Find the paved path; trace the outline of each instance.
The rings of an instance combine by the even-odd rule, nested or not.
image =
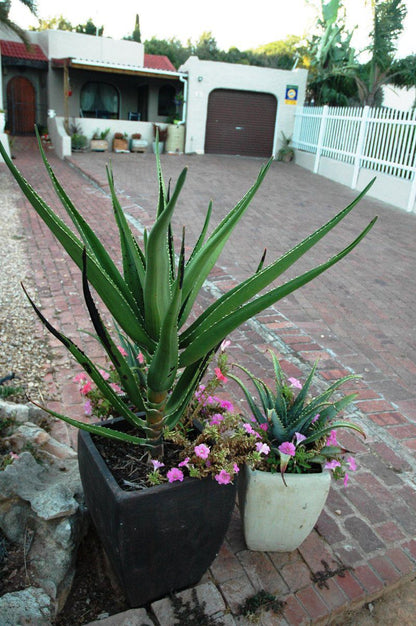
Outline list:
[[[347,434],[342,441],[356,452],[359,468],[347,490],[335,484],[316,529],[298,550],[289,554],[262,554],[245,550],[237,511],[226,540],[201,589],[218,606],[231,609],[226,624],[245,623],[234,619],[243,600],[261,589],[277,594],[286,604],[281,617],[263,616],[263,624],[293,624],[324,623],[336,615],[379,595],[386,589],[416,575],[416,494],[414,480],[416,444],[416,406],[414,380],[416,369],[415,316],[415,216],[366,199],[341,228],[308,257],[308,267],[323,260],[356,235],[375,213],[381,217],[375,228],[355,252],[328,273],[233,334],[233,359],[245,362],[250,369],[264,376],[271,363],[265,349],[271,346],[280,355],[286,371],[301,376],[318,357],[321,379],[331,381],[350,369],[363,374],[363,381],[354,387],[360,393],[355,417],[367,430],[366,444]],[[235,234],[234,245],[223,256],[200,305],[210,302],[213,289],[222,291],[256,267],[264,245],[270,259],[283,252],[346,205],[355,196],[350,190],[294,166],[275,163],[243,224]],[[187,237],[191,241],[196,235],[210,196],[214,201],[214,224],[232,204],[236,203],[254,179],[262,162],[256,159],[162,155],[165,174],[175,179],[182,166],[189,165],[189,178],[181,205],[179,222],[191,223]],[[78,328],[87,326],[86,316],[79,298],[79,276],[23,200],[21,210],[22,224],[28,235],[28,255],[37,279],[43,311],[71,336],[78,339]],[[111,210],[103,167],[109,155],[95,154],[72,155],[72,167],[50,155],[56,172],[78,207],[99,231],[107,246],[117,250],[109,228]],[[156,192],[153,155],[112,155],[116,181],[124,210],[136,224],[149,224],[154,214]],[[65,355],[56,348],[55,368],[46,374],[57,397],[53,406],[58,409],[63,405],[79,415],[79,398],[71,380],[74,370]],[[37,156],[26,141],[16,146],[16,164],[46,199],[57,207]],[[161,625],[170,625],[166,602],[153,607]],[[326,571],[326,587],[312,582],[311,575]],[[84,337],[82,345],[96,351],[96,347]]]

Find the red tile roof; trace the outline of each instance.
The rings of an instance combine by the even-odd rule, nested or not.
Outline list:
[[[167,56],[159,55],[148,54],[144,53],[144,67],[148,69],[154,69],[166,71],[171,71],[176,72],[176,69]]]
[[[21,59],[37,61],[43,61],[47,62],[47,58],[38,44],[31,44],[29,48],[26,48],[25,44],[20,42],[0,40],[0,44],[1,54],[4,56]]]

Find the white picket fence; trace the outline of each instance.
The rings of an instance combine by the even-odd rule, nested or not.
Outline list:
[[[318,172],[321,157],[327,157],[353,165],[351,188],[356,188],[360,169],[364,168],[409,181],[409,190],[407,210],[412,211],[416,197],[416,111],[401,111],[387,108],[353,107],[325,107],[300,107],[296,112],[294,131],[292,142],[295,148],[315,155],[313,171]]]

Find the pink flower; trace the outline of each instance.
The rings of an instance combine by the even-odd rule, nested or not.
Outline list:
[[[314,423],[319,419],[320,415],[321,414],[317,413],[312,420],[311,423]]]
[[[348,487],[347,486],[349,480],[349,476],[348,473],[345,473],[344,479],[343,482],[344,487]]]
[[[220,400],[220,407],[222,408],[228,412],[232,412],[234,411],[234,407],[232,403],[230,401],[226,400]]]
[[[306,437],[306,436],[301,433],[297,432],[295,432],[296,441],[296,445],[298,445],[307,438]]]
[[[127,356],[127,352],[126,351],[122,346],[117,346],[118,349],[121,355],[125,357]]]
[[[104,370],[100,369],[99,368],[99,372],[104,379],[104,380],[108,380],[110,376],[110,374]]]
[[[110,387],[112,388],[115,393],[122,393],[122,390],[120,386],[116,383],[110,383]]]
[[[82,372],[78,374],[73,378],[73,382],[84,383],[87,379],[86,374]]]
[[[356,471],[357,467],[355,459],[352,457],[348,457],[346,460],[347,463],[351,471]]]
[[[264,430],[262,431],[267,431],[268,429],[268,423],[264,423],[259,425],[260,429]]]
[[[91,390],[92,389],[92,385],[91,381],[88,381],[81,387],[80,392],[83,396],[84,395],[88,394]]]
[[[159,461],[155,459],[151,459],[151,462],[153,466],[154,471],[156,471],[165,465],[164,463]]]
[[[288,377],[288,382],[290,382],[291,386],[298,389],[302,389],[302,385],[300,381],[297,378],[291,377],[289,379]]]
[[[214,370],[216,378],[220,381],[226,383],[228,379],[224,375],[219,367],[216,367]]]
[[[223,352],[230,346],[231,342],[230,340],[223,340],[220,346],[221,352]]]
[[[327,461],[324,467],[326,469],[333,470],[337,467],[340,467],[341,465],[342,464],[338,461],[334,459],[335,460]]]
[[[13,452],[9,452],[11,453],[9,455],[12,460],[16,460],[19,459],[19,455]]]
[[[191,458],[187,457],[177,465],[180,467],[187,467],[188,469],[190,459]]]
[[[92,413],[92,405],[90,400],[88,399],[87,399],[84,404],[84,411],[85,415],[90,416]]]
[[[182,482],[184,478],[184,474],[183,473],[180,469],[176,468],[171,468],[167,473],[168,482],[171,483],[177,481],[178,481]]]
[[[137,361],[138,360],[140,364],[144,364],[145,363],[145,359],[142,353],[140,351],[137,357]]]
[[[295,446],[293,443],[289,442],[283,442],[278,448],[279,451],[284,454],[290,456],[295,456],[296,452]]]
[[[196,455],[200,458],[204,459],[204,460],[208,458],[210,452],[210,448],[204,444],[199,444],[201,445],[195,446],[194,451]]]
[[[230,474],[223,469],[224,470],[221,470],[219,474],[215,475],[215,480],[220,484],[221,484],[225,485],[230,483],[231,482],[231,478]]]
[[[213,415],[209,423],[212,427],[214,425],[218,425],[224,420],[224,416],[219,413],[217,413]]]
[[[258,442],[257,444],[256,442],[256,450],[261,454],[265,454],[265,455],[269,454],[270,450],[270,447],[265,443]]]
[[[236,463],[234,463],[233,468],[233,469],[235,473],[239,473],[240,469]]]
[[[336,430],[331,430],[327,440],[326,442],[326,446],[337,446],[339,445],[336,438]]]
[[[243,427],[247,433],[247,434],[252,435],[257,435],[256,431],[253,428],[250,423],[245,423],[244,422]]]

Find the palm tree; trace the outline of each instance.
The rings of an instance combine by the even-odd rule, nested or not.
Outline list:
[[[393,82],[396,71],[394,64],[394,58],[397,47],[397,40],[403,29],[403,23],[407,10],[402,0],[370,0],[373,13],[373,29],[371,33],[371,42],[368,48],[371,58],[367,64],[353,68],[352,72],[358,88],[361,104],[371,106],[376,103],[381,87],[389,82]]]
[[[29,41],[24,30],[22,29],[9,18],[9,16],[11,5],[11,0],[0,0],[0,26],[6,29],[11,31],[19,36],[22,40],[28,46],[30,42]],[[32,14],[36,16],[36,0],[20,0],[20,2],[30,10]]]

